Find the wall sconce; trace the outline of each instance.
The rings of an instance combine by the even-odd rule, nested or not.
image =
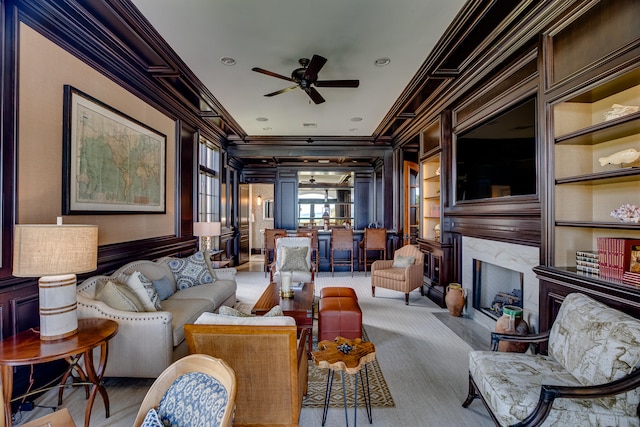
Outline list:
[[[213,250],[213,244],[212,237],[216,237],[221,235],[221,222],[195,222],[193,225],[193,232],[194,236],[200,237],[199,242],[199,247],[200,251],[207,252]]]
[[[259,194],[257,197],[257,201],[256,203],[259,207],[262,203],[262,198]]]
[[[75,274],[89,272],[97,269],[98,225],[62,225],[62,218],[59,217],[56,225],[15,225],[12,275],[19,277],[40,277],[38,282],[39,294],[40,338],[45,341],[56,340],[74,335],[78,329],[76,287],[77,279]]]

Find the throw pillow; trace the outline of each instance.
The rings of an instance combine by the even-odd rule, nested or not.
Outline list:
[[[147,413],[141,425],[141,427],[164,427],[164,425],[160,419],[160,418],[155,408],[151,408]]]
[[[158,294],[158,296],[161,301],[165,300],[175,293],[172,285],[168,277],[164,276],[158,280],[152,280],[152,283]]]
[[[95,299],[103,302],[115,309],[124,311],[141,312],[145,311],[144,307],[135,294],[127,285],[110,280],[98,281],[96,288],[96,294]]]
[[[392,267],[395,268],[405,268],[409,266],[414,264],[415,260],[415,256],[403,256],[397,255],[394,257],[394,261]]]
[[[282,258],[281,267],[278,269],[281,271],[308,271],[309,267],[307,264],[306,258],[308,250],[308,247],[285,247],[280,248],[282,249]]]
[[[199,251],[187,258],[170,258],[168,264],[169,267],[175,277],[178,289],[184,289],[202,284],[214,282],[214,278],[205,261],[203,253]]]
[[[254,315],[245,313],[231,307],[227,306],[221,306],[219,309],[219,314],[222,315],[236,317],[257,317]],[[272,309],[265,313],[263,317],[269,317],[282,316],[284,315],[281,306],[277,305],[272,308]]]
[[[126,283],[136,294],[147,312],[153,312],[162,309],[159,296],[152,282],[139,271],[134,271],[128,278]]]
[[[176,426],[219,426],[222,420],[228,399],[228,392],[217,379],[209,375],[198,372],[189,372],[178,377],[165,392],[158,406],[158,413],[165,425]]]

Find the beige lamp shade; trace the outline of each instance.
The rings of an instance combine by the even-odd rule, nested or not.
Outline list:
[[[98,226],[94,225],[16,225],[14,236],[13,267],[13,275],[17,277],[36,277],[67,274],[74,274],[90,272],[97,268]]]
[[[73,335],[77,332],[78,323],[77,318],[76,273],[90,272],[97,269],[98,227],[94,225],[16,225],[14,236],[13,275],[19,277],[40,277],[38,284],[39,292],[40,338],[48,341],[60,339]]]
[[[203,236],[207,237],[212,236],[221,236],[221,222],[195,222],[193,225],[193,232],[194,236]]]

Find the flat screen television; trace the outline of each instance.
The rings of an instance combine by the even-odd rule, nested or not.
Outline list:
[[[471,129],[458,134],[456,138],[454,155],[456,183],[456,202],[505,197],[536,195],[536,99],[531,98]]]

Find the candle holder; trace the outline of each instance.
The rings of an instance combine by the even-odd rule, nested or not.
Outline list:
[[[292,298],[294,295],[293,289],[291,288],[292,276],[292,271],[282,271],[281,274],[281,283],[280,296],[283,298]]]

